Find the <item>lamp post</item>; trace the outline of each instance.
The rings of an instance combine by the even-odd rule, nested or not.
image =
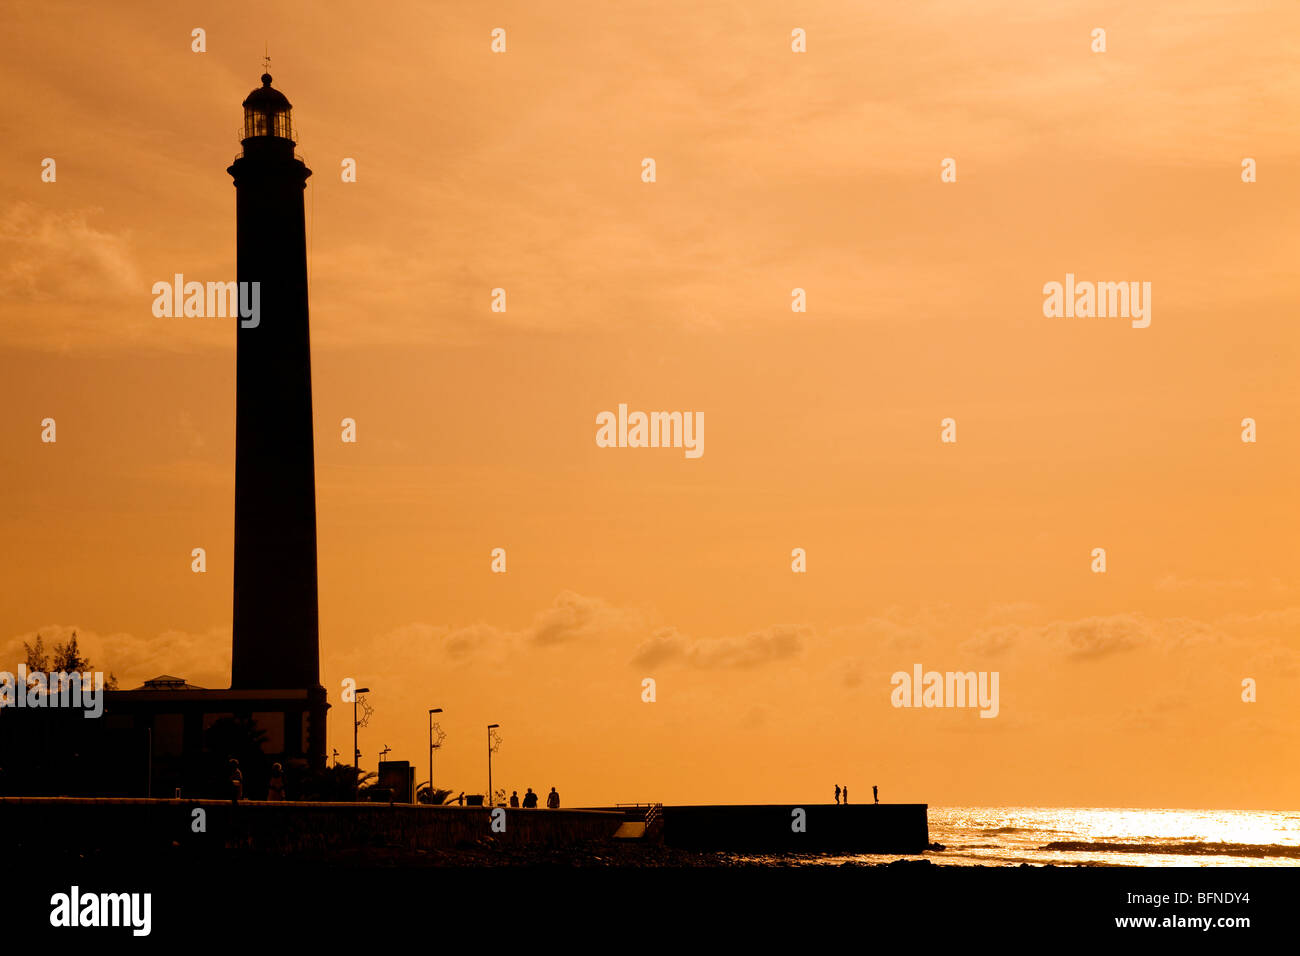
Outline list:
[[[428,710],[429,730],[429,801],[431,806],[434,805],[433,768],[433,759],[435,746],[434,741],[434,728],[433,715],[444,712],[442,708],[433,708]]]
[[[354,711],[354,767],[355,771],[354,790],[354,801],[359,794],[360,771],[359,762],[360,754],[358,736],[359,724],[357,712],[359,695],[370,692],[369,687],[356,689],[353,695]]]
[[[494,750],[493,730],[499,727],[499,724],[489,724],[487,729],[488,739],[488,766],[489,784],[486,804],[489,808],[493,806],[492,777],[492,754]],[[497,735],[496,742],[496,746],[499,746],[501,736]]]

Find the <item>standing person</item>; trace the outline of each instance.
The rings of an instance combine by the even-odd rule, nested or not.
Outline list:
[[[841,790],[839,785],[837,784],[835,788],[834,794],[835,804],[838,805],[840,801],[840,794]]]
[[[281,801],[285,800],[285,784],[283,771],[281,763],[273,763],[270,777],[267,800],[270,801]]]
[[[560,797],[555,787],[552,787],[547,798],[547,808],[552,809],[560,808]]]
[[[514,790],[511,795],[509,803],[511,808],[520,808],[520,802],[517,790]]]
[[[537,807],[538,798],[536,793],[529,787],[524,795],[522,804],[523,808],[532,809]]]
[[[873,792],[873,798],[875,803],[877,804],[879,803],[878,796],[878,786],[874,785],[872,788]]]
[[[237,803],[242,797],[242,772],[239,766],[238,760],[234,758],[230,758],[228,763],[229,767],[229,772],[230,790],[232,803]]]
[[[848,806],[848,793],[847,784],[843,788],[843,804]]]

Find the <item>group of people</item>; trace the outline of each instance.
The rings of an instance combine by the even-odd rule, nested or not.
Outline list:
[[[285,782],[283,769],[281,763],[273,763],[269,779],[267,801],[285,801]],[[237,803],[243,796],[243,774],[237,759],[231,757],[228,762],[230,795],[232,801]],[[509,807],[533,809],[538,807],[539,795],[528,787],[522,801],[517,790],[512,793],[509,802]],[[547,808],[557,810],[560,806],[560,797],[556,788],[552,787],[546,799]],[[464,805],[464,791],[456,799],[457,804]],[[839,786],[836,790],[838,803]]]
[[[521,799],[517,790],[513,791],[509,799],[509,807],[516,808],[534,809],[538,807],[539,795],[531,788],[527,788],[525,795]],[[546,806],[550,809],[558,809],[560,805],[560,797],[555,787],[552,787],[546,799]],[[465,801],[465,796],[463,792],[456,799],[457,803],[463,805]]]
[[[286,800],[285,791],[285,779],[282,765],[277,762],[272,764],[268,784],[267,801],[282,801]],[[237,758],[229,758],[228,763],[229,791],[232,802],[237,803],[243,796],[243,774]],[[181,792],[177,790],[178,797]]]
[[[537,808],[539,797],[531,788],[527,788],[521,803],[517,790],[513,791],[509,801],[510,807],[532,809]],[[547,809],[557,809],[560,805],[560,798],[556,788],[552,787],[546,801]]]
[[[843,805],[848,805],[848,789],[846,785],[842,787],[837,784],[834,791],[836,805],[841,804],[841,796]],[[879,804],[878,793],[878,786],[873,785],[872,790],[874,803]]]

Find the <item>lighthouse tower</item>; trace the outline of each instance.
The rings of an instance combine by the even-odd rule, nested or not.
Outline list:
[[[244,101],[243,151],[229,168],[237,196],[237,276],[242,290],[257,282],[259,309],[255,318],[237,318],[236,447],[232,691],[306,691],[311,705],[300,726],[286,713],[286,740],[300,728],[304,751],[323,766],[325,694],[320,685],[313,427],[304,200],[304,187],[311,172],[295,154],[290,102],[265,73],[258,87]]]
[[[248,739],[241,727],[252,723],[264,761],[248,761],[242,770],[248,795],[268,794],[271,761],[287,770],[325,769],[327,700],[319,669],[314,461],[304,197],[309,170],[295,154],[290,102],[262,75],[262,85],[244,100],[243,151],[228,168],[236,189],[239,312],[255,305],[249,316],[237,315],[236,448],[232,680],[230,689],[209,689],[164,673],[134,689],[105,692],[103,720],[72,722],[73,732],[57,738],[8,716],[0,722],[0,746],[9,780],[25,780],[30,793],[154,796],[183,791],[203,796],[212,785],[212,765]]]

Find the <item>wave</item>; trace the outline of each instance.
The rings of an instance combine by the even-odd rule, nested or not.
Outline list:
[[[1248,857],[1252,858],[1279,857],[1300,859],[1300,846],[1272,844],[1241,844],[1212,842],[1158,843],[1122,843],[1055,841],[1038,848],[1047,851],[1129,853]]]

